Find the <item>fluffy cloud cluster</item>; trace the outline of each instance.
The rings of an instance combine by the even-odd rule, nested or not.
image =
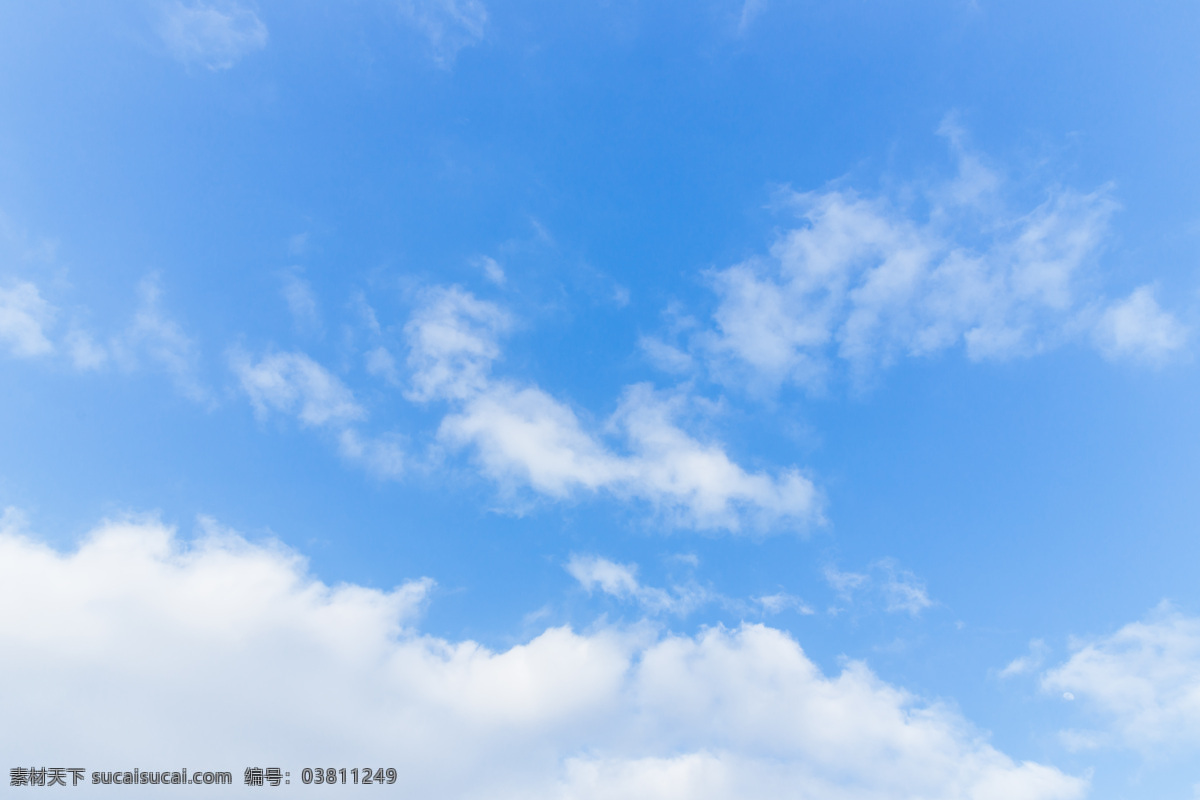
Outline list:
[[[1145,620],[1128,624],[1109,636],[1076,643],[1071,657],[1063,664],[1042,675],[1042,686],[1049,691],[1067,693],[1103,716],[1108,724],[1100,731],[1070,731],[1065,736],[1067,743],[1082,747],[1106,744],[1123,744],[1149,753],[1200,746],[1200,619],[1189,618],[1163,605]]]
[[[959,177],[940,187],[898,193],[921,197],[927,210],[920,214],[898,201],[842,189],[788,195],[785,202],[799,215],[800,224],[780,235],[766,256],[709,273],[718,301],[713,328],[696,336],[684,350],[660,340],[647,341],[647,352],[666,367],[687,365],[687,348],[704,356],[718,379],[770,388],[787,382],[815,388],[827,381],[835,364],[843,363],[858,382],[901,357],[928,355],[961,345],[972,360],[1001,359],[1033,354],[1072,338],[1091,338],[1106,357],[1161,361],[1184,345],[1186,329],[1157,303],[1151,286],[1138,287],[1129,297],[1109,302],[1089,291],[1087,275],[1098,254],[1115,204],[1105,188],[1089,194],[1053,188],[1040,205],[1025,213],[1009,214],[1002,208],[1000,178],[961,146],[961,133],[946,127],[959,159]]]
[[[451,288],[432,290],[405,329],[411,347],[408,362],[413,375],[411,398],[421,401],[439,399],[452,403],[456,409],[441,422],[439,438],[450,445],[472,448],[484,472],[505,487],[527,486],[546,496],[564,498],[578,491],[606,491],[620,498],[647,501],[674,523],[702,529],[738,530],[789,520],[796,522],[811,519],[817,512],[818,496],[811,482],[794,469],[777,475],[748,471],[735,463],[719,445],[694,439],[677,424],[689,399],[684,395],[659,393],[646,384],[627,387],[604,432],[625,442],[624,452],[615,451],[598,435],[585,429],[575,411],[537,386],[494,378],[490,368],[500,354],[497,338],[510,324],[504,311],[462,290]]]
[[[886,684],[859,662],[826,677],[787,634],[764,626],[710,629],[692,637],[604,627],[585,633],[556,627],[503,652],[421,634],[412,624],[431,582],[415,580],[388,592],[351,585],[328,587],[307,574],[302,559],[280,547],[254,545],[213,525],[197,542],[181,544],[167,527],[148,521],[107,522],[71,552],[56,551],[14,529],[11,514],[0,534],[0,699],[12,724],[0,727],[0,745],[12,764],[58,764],[96,769],[201,767],[239,772],[247,765],[277,765],[291,771],[293,795],[300,766],[376,764],[398,768],[400,794],[419,797],[592,799],[777,797],[810,800],[900,799],[1063,800],[1082,796],[1086,782],[1040,764],[1016,762],[996,750],[955,713]]]

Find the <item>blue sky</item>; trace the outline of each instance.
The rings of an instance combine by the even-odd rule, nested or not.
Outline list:
[[[137,2],[11,4],[0,10],[0,498],[4,701],[32,721],[0,726],[9,766],[81,760],[104,771],[166,760],[231,769],[367,761],[398,767],[413,797],[1194,797],[1200,794],[1200,592],[1196,587],[1200,431],[1195,353],[1200,239],[1196,5],[988,3],[583,2],[564,5],[446,0],[275,3]],[[178,708],[205,708],[185,726]]]

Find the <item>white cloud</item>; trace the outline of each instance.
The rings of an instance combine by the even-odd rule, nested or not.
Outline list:
[[[327,429],[336,433],[338,451],[345,460],[358,464],[377,477],[384,479],[397,479],[403,474],[405,463],[404,450],[397,436],[370,437],[353,428],[353,424],[367,420],[368,413],[342,381],[307,355],[300,352],[268,353],[256,361],[243,351],[235,349],[230,356],[230,366],[259,417],[264,418],[272,412],[293,416],[307,427]]]
[[[506,276],[501,266],[495,259],[488,256],[480,256],[472,260],[473,265],[480,269],[489,281],[498,286],[503,286],[506,281]]]
[[[812,615],[816,613],[814,609],[798,597],[784,592],[779,592],[774,594],[762,596],[754,599],[766,614],[777,614],[789,610],[805,615]]]
[[[178,390],[186,396],[198,402],[209,400],[210,393],[198,377],[199,351],[195,344],[178,323],[163,310],[161,304],[162,292],[158,277],[150,276],[142,281],[138,288],[140,303],[133,320],[122,336],[112,342],[113,353],[128,367],[133,367],[142,356],[157,364],[170,375]]]
[[[271,353],[254,362],[248,355],[236,350],[231,356],[231,366],[257,413],[262,417],[272,410],[295,416],[307,426],[340,425],[365,418],[366,412],[356,401],[352,393],[339,379],[303,353]]]
[[[487,8],[478,0],[399,0],[398,6],[403,17],[427,39],[435,62],[444,67],[452,65],[459,51],[476,44],[484,38],[488,20]]]
[[[101,369],[109,362],[109,350],[96,341],[88,332],[78,329],[73,329],[67,335],[65,341],[69,351],[73,365],[81,371]]]
[[[924,583],[911,572],[900,568],[891,560],[885,560],[878,565],[884,574],[882,588],[888,612],[904,612],[914,616],[934,604],[929,597]]]
[[[872,562],[869,573],[842,572],[833,565],[827,565],[822,572],[826,580],[845,602],[853,602],[857,592],[870,590],[877,600],[882,600],[884,609],[889,613],[907,613],[914,617],[935,604],[928,596],[926,585],[913,572],[901,568],[894,559],[885,558]]]
[[[692,438],[676,422],[688,408],[684,395],[659,393],[646,384],[627,387],[605,430],[625,442],[626,453],[614,452],[601,438],[587,431],[573,410],[538,387],[491,378],[491,365],[501,354],[495,338],[511,324],[502,310],[457,288],[432,290],[407,327],[413,383],[408,397],[423,401],[439,398],[453,402],[457,409],[443,419],[438,436],[451,445],[472,448],[484,473],[508,489],[525,485],[544,495],[563,499],[577,492],[607,491],[617,497],[645,500],[672,523],[702,529],[740,530],[746,527],[761,529],[780,522],[803,523],[818,515],[818,494],[810,481],[794,469],[776,475],[747,471],[732,461],[720,446]]]
[[[1048,189],[1044,202],[1026,213],[1012,214],[1002,209],[1000,176],[962,146],[961,130],[943,126],[960,164],[956,178],[929,189],[906,185],[891,198],[866,196],[848,189],[786,194],[785,204],[795,209],[801,223],[777,237],[768,255],[708,274],[719,300],[712,329],[691,337],[692,350],[705,355],[716,378],[762,391],[788,382],[816,389],[842,364],[858,383],[902,357],[925,357],[960,345],[972,360],[1003,359],[1035,354],[1089,330],[1091,308],[1103,300],[1087,290],[1087,278],[1098,255],[1116,206],[1107,187],[1088,194],[1060,188]],[[1104,353],[1154,360],[1183,344],[1182,327],[1143,288],[1105,312],[1094,335]]]
[[[1043,640],[1035,639],[1030,642],[1029,651],[1026,655],[1015,658],[999,672],[999,677],[1006,678],[1030,673],[1035,671],[1041,667],[1049,649]]]
[[[159,34],[171,55],[186,65],[196,64],[213,71],[228,69],[247,54],[264,48],[269,40],[266,26],[252,10],[231,0],[224,2],[196,2],[188,4],[177,1],[165,4]]]
[[[641,584],[636,578],[637,566],[620,564],[598,556],[590,555],[572,555],[565,568],[589,593],[599,590],[618,599],[636,602],[646,613],[655,614],[664,612],[680,615],[686,615],[705,603],[719,598],[696,584],[673,586],[670,591]]]
[[[1187,329],[1170,314],[1162,310],[1155,299],[1152,287],[1142,286],[1134,291],[1128,298],[1112,303],[1103,313],[1094,331],[1097,345],[1105,355],[1111,358],[1128,358],[1152,362],[1161,362],[1186,344]]]
[[[47,330],[57,315],[57,309],[43,298],[37,286],[29,282],[17,282],[9,288],[0,288],[0,344],[6,344],[13,355],[20,357],[48,356],[62,351],[76,369],[84,371],[101,369],[111,361],[128,370],[134,370],[147,360],[165,371],[182,394],[198,402],[211,402],[211,393],[198,376],[200,353],[196,345],[183,329],[162,307],[162,291],[158,277],[151,274],[138,285],[139,301],[131,322],[117,335],[102,343],[89,332],[73,324],[57,343],[48,337]]]
[[[749,30],[757,18],[766,10],[767,4],[766,0],[743,0],[742,6],[738,18],[737,33],[744,36]]]
[[[397,385],[401,382],[395,359],[385,347],[379,346],[367,352],[365,359],[365,365],[368,373],[381,378],[390,384]]]
[[[871,580],[867,574],[840,571],[834,565],[827,565],[823,571],[824,576],[829,584],[840,594],[847,596],[851,595],[857,589],[865,585]]]
[[[6,288],[0,286],[0,340],[13,356],[25,358],[47,355],[54,352],[54,346],[44,332],[54,319],[55,309],[41,295],[37,286],[27,281],[16,281]]]
[[[690,354],[683,350],[655,337],[644,336],[639,339],[639,347],[646,356],[650,363],[660,370],[671,373],[686,373],[693,368],[694,360]]]
[[[1147,753],[1200,746],[1200,619],[1185,617],[1165,603],[1146,619],[1125,626],[1111,635],[1074,643],[1070,659],[1043,674],[1041,684],[1048,691],[1069,693],[1105,718],[1107,724],[1103,732],[1069,732],[1075,740],[1094,746],[1105,743],[1121,743]]]
[[[1015,761],[992,746],[953,710],[925,702],[883,681],[857,661],[826,677],[786,633],[759,625],[709,629],[691,637],[601,626],[585,634],[557,627],[503,651],[422,634],[412,626],[432,583],[414,580],[387,591],[352,585],[329,587],[306,573],[302,559],[281,547],[256,545],[215,529],[188,545],[154,521],[106,522],[71,552],[58,552],[14,531],[0,531],[0,703],[19,724],[0,727],[0,746],[13,764],[78,763],[89,769],[167,763],[239,772],[248,764],[278,765],[293,772],[308,764],[369,763],[396,767],[400,779],[392,791],[418,798],[698,798],[716,800],[751,797],[856,800],[880,798],[1065,800],[1082,796],[1087,783],[1041,764]]]
[[[463,399],[478,393],[488,385],[491,365],[501,354],[496,338],[512,325],[509,316],[494,304],[483,301],[456,287],[431,290],[422,298],[423,304],[405,327],[410,347],[408,363],[414,377],[413,386],[409,393],[410,400],[424,401],[444,397]]]
[[[362,464],[369,472],[378,477],[386,479],[397,479],[403,475],[406,462],[404,449],[399,441],[394,437],[371,438],[365,437],[353,429],[346,428],[339,435],[339,450],[345,459]]]

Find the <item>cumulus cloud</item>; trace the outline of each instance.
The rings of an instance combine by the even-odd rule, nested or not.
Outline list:
[[[404,19],[424,36],[428,43],[435,62],[444,67],[450,67],[460,51],[481,41],[485,35],[488,19],[486,7],[478,0],[399,0],[398,7]]]
[[[627,387],[604,431],[625,443],[625,453],[616,452],[598,435],[587,430],[573,409],[537,387],[491,377],[492,364],[500,355],[497,338],[511,323],[504,311],[457,288],[432,290],[405,330],[410,344],[409,365],[413,375],[409,398],[421,401],[443,398],[456,406],[439,427],[439,437],[448,444],[472,448],[484,473],[507,488],[526,486],[548,497],[565,498],[577,492],[606,491],[617,497],[647,501],[673,523],[701,529],[739,530],[747,526],[761,528],[782,521],[800,522],[815,517],[819,500],[813,483],[794,469],[776,475],[748,471],[735,463],[719,445],[696,440],[677,423],[687,409],[687,396],[660,392],[645,384]]]
[[[370,763],[397,767],[399,794],[422,797],[590,799],[595,798],[876,798],[1065,800],[1083,795],[1086,781],[1037,763],[1016,761],[995,749],[953,710],[920,699],[883,681],[858,661],[827,677],[784,632],[759,625],[707,629],[692,637],[602,626],[585,633],[555,627],[503,651],[421,633],[415,624],[432,582],[402,581],[393,589],[325,585],[307,572],[302,558],[282,547],[254,544],[213,526],[194,542],[182,543],[169,528],[152,521],[113,521],[98,527],[74,550],[61,553],[14,529],[9,517],[0,544],[0,703],[21,725],[0,727],[0,745],[13,763],[130,764],[188,764],[239,772],[247,763],[278,764],[296,773],[305,764]]]
[[[367,420],[368,413],[342,381],[306,354],[299,352],[271,352],[256,360],[242,350],[234,350],[230,356],[230,366],[260,419],[272,413],[293,417],[306,427],[330,430],[336,433],[338,450],[345,459],[360,464],[378,477],[395,479],[402,475],[404,463],[403,449],[396,437],[369,437],[359,432],[353,424]]]
[[[1040,682],[1047,691],[1068,693],[1104,718],[1106,725],[1096,732],[1067,731],[1066,740],[1079,746],[1122,744],[1146,752],[1200,747],[1200,619],[1186,617],[1164,603],[1146,619],[1129,624],[1110,635],[1073,643],[1073,654],[1066,662],[1044,673]]]
[[[28,358],[46,355],[54,352],[55,347],[46,334],[46,329],[53,320],[56,311],[41,295],[37,286],[27,281],[16,281],[5,287],[0,287],[0,343],[6,346],[11,355],[21,358]]]
[[[1040,205],[1018,214],[1004,209],[1002,178],[962,145],[962,133],[951,126],[944,129],[957,156],[960,171],[954,179],[926,189],[910,185],[890,196],[873,196],[845,188],[786,194],[783,204],[795,211],[800,223],[782,233],[764,255],[707,275],[718,300],[711,329],[690,337],[690,348],[706,357],[712,373],[721,380],[769,390],[787,383],[820,388],[841,364],[858,383],[902,357],[922,357],[961,346],[971,360],[1005,359],[1035,354],[1091,330],[1104,355],[1159,360],[1183,345],[1183,326],[1156,305],[1148,288],[1138,289],[1129,299],[1111,305],[1096,321],[1092,308],[1106,303],[1087,287],[1116,206],[1108,186],[1089,193],[1055,187],[1047,190]]]
[[[165,4],[158,34],[172,56],[186,65],[198,65],[213,71],[227,70],[243,57],[266,46],[268,39],[267,28],[254,11],[236,2],[201,2],[187,3],[176,1]]]

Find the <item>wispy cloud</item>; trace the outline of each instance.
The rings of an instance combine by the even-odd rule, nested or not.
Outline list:
[[[123,334],[113,339],[111,345],[112,352],[125,366],[132,367],[144,358],[168,373],[181,393],[198,402],[209,402],[212,394],[199,377],[199,348],[178,322],[171,317],[162,306],[163,293],[160,280],[155,274],[139,283],[138,292],[140,301],[132,322]],[[76,365],[85,366],[88,358],[99,359],[98,345],[76,338],[72,352]]]
[[[740,11],[738,15],[737,32],[739,36],[745,35],[767,8],[767,0],[743,0]]]
[[[1028,653],[1012,660],[998,673],[1000,678],[1008,678],[1031,673],[1041,668],[1049,651],[1048,645],[1041,639],[1035,639],[1030,642]]]
[[[292,317],[295,328],[300,334],[320,334],[323,327],[318,300],[309,281],[304,278],[301,270],[294,268],[281,272],[282,293]]]
[[[495,305],[480,300],[458,288],[432,290],[405,330],[410,343],[411,398],[420,401],[439,399],[451,402],[455,409],[442,421],[438,436],[448,444],[472,448],[484,473],[506,487],[526,486],[548,497],[565,498],[577,492],[605,491],[617,497],[647,501],[674,524],[703,529],[764,529],[779,523],[803,524],[818,515],[818,495],[812,483],[795,469],[775,474],[747,471],[732,461],[720,445],[695,439],[681,428],[678,421],[689,409],[689,398],[683,393],[663,393],[644,383],[627,387],[603,430],[625,442],[625,453],[615,452],[600,436],[587,430],[574,410],[539,387],[491,377],[491,367],[501,352],[496,338],[511,324],[508,315]]]
[[[615,598],[636,603],[645,614],[669,613],[684,616],[706,603],[719,598],[694,582],[672,586],[669,590],[644,585],[637,580],[637,565],[617,563],[595,555],[573,555],[565,567],[588,593],[598,590]]]
[[[310,426],[339,425],[363,419],[366,415],[365,409],[357,403],[350,389],[335,376],[305,354],[297,352],[267,354],[256,361],[238,349],[231,354],[231,366],[241,385],[260,417],[265,417],[271,410],[296,417],[302,424]]]
[[[478,0],[398,0],[398,7],[404,19],[424,36],[428,43],[434,61],[442,67],[452,66],[459,52],[482,41],[486,32],[488,21],[487,8]]]
[[[45,332],[54,319],[55,309],[41,295],[37,286],[27,281],[15,281],[6,286],[0,286],[0,343],[6,346],[12,357],[27,358],[48,355],[56,350]]]
[[[697,797],[715,800],[746,798],[1015,797],[1025,800],[1067,800],[1083,796],[1087,782],[1034,762],[1015,762],[946,705],[926,703],[853,661],[827,676],[786,632],[760,625],[706,628],[694,636],[658,635],[642,626],[627,629],[601,624],[583,634],[564,627],[543,630],[526,642],[502,650],[421,633],[417,626],[433,582],[413,580],[386,591],[355,585],[328,586],[310,574],[301,556],[280,546],[254,544],[211,523],[190,543],[154,520],[104,523],[71,552],[59,552],[17,530],[7,515],[0,542],[0,703],[22,726],[0,726],[0,746],[14,763],[52,763],[83,751],[97,762],[116,763],[134,753],[149,763],[169,762],[183,752],[202,764],[236,761],[252,751],[267,763],[306,753],[395,766],[398,792],[415,797]],[[104,675],[104,692],[95,691],[96,675]]]
[[[767,392],[786,383],[821,388],[844,366],[855,383],[869,382],[877,371],[904,357],[925,357],[960,346],[971,360],[998,360],[1033,355],[1071,340],[1092,337],[1105,356],[1161,361],[1185,345],[1183,325],[1156,304],[1149,286],[1138,287],[1127,299],[1110,301],[1089,289],[1116,204],[1109,186],[1088,193],[1055,186],[1045,188],[1043,201],[1031,209],[1012,211],[1006,206],[1004,178],[965,146],[963,132],[949,123],[942,128],[959,165],[956,177],[932,186],[905,185],[889,195],[870,195],[847,188],[785,193],[780,205],[795,212],[800,222],[778,236],[768,254],[707,274],[718,301],[711,328],[688,335],[677,347],[702,356],[717,379]]]
[[[0,286],[0,345],[6,345],[10,355],[23,358],[61,356],[79,371],[96,371],[113,363],[127,371],[137,370],[147,364],[168,374],[180,393],[196,402],[212,403],[212,393],[200,377],[200,347],[163,308],[161,282],[157,275],[150,275],[141,281],[137,289],[138,301],[130,321],[118,333],[101,338],[72,321],[60,335],[51,331],[60,311],[43,297],[39,287],[28,281],[16,281],[8,287]]]
[[[881,602],[887,613],[905,613],[915,617],[935,604],[929,597],[925,583],[911,571],[901,568],[895,559],[885,558],[871,563],[867,572],[862,573],[842,571],[832,564],[825,566],[823,572],[826,581],[845,602],[854,603],[859,592],[866,592],[868,597],[874,596],[873,602]]]
[[[268,39],[267,27],[252,9],[231,0],[223,2],[196,2],[186,3],[177,0],[164,4],[158,33],[172,56],[186,65],[197,65],[213,71],[229,69],[243,57],[266,46]]]
[[[359,464],[378,477],[396,480],[403,474],[405,461],[404,451],[397,436],[370,437],[360,432],[354,425],[367,420],[368,414],[349,388],[336,376],[302,352],[270,352],[256,359],[238,348],[230,353],[230,366],[259,417],[264,419],[273,413],[295,418],[302,426],[326,430],[335,434],[339,453],[348,460]]]

